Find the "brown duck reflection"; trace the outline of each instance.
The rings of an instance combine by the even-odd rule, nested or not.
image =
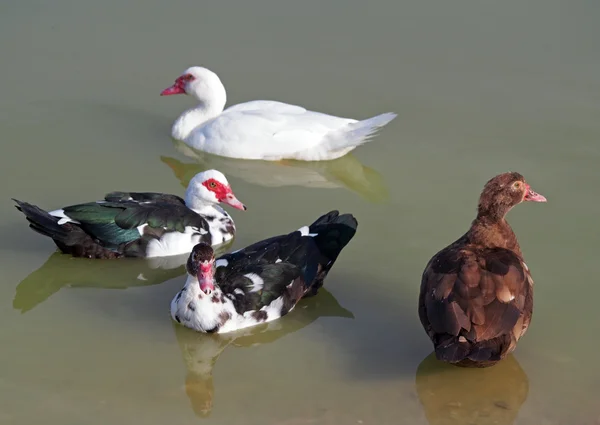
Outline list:
[[[269,187],[300,186],[315,188],[345,188],[372,202],[384,202],[390,197],[380,174],[373,169],[362,165],[351,153],[335,160],[310,162],[304,161],[274,161],[246,160],[222,157],[195,150],[179,141],[173,141],[176,149],[196,161],[191,163],[185,163],[171,157],[161,156],[161,161],[168,165],[180,181],[182,185],[186,187],[190,179],[199,172],[213,168],[222,172],[227,176],[234,176],[252,184]]]
[[[283,318],[257,326],[222,335],[199,333],[175,324],[174,328],[187,371],[185,381],[185,390],[195,414],[200,417],[208,417],[212,411],[214,399],[214,386],[212,372],[219,356],[228,346],[237,347],[248,347],[271,343],[284,336],[300,330],[321,317],[330,317],[355,318],[352,313],[340,305],[330,292],[324,288],[320,288],[319,293],[315,296],[302,300],[292,312]]]
[[[175,256],[144,259],[127,258],[116,260],[104,260],[81,258],[74,258],[56,251],[48,259],[44,264],[30,274],[17,285],[15,297],[13,301],[13,308],[25,313],[37,306],[64,287],[79,288],[83,287],[113,289],[125,289],[133,287],[157,285],[185,274],[185,264],[189,254]],[[216,255],[226,252],[233,242],[215,248]]]
[[[510,355],[493,367],[468,369],[456,367],[437,360],[433,352],[420,363],[416,375],[416,390],[430,425],[507,425],[513,423],[528,395],[529,385],[527,376],[513,355]]]

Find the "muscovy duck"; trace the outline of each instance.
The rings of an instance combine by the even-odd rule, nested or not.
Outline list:
[[[518,341],[526,332],[532,317],[533,303],[533,281],[528,267],[525,263],[516,235],[505,219],[506,214],[516,205],[524,201],[547,202],[545,197],[533,191],[522,175],[514,171],[496,176],[488,181],[480,196],[477,215],[470,228],[463,236],[433,256],[427,265],[422,276],[418,310],[421,323],[432,341],[437,359],[463,367],[487,367],[496,364],[515,349]]]
[[[216,170],[208,170],[197,174],[191,179],[183,199],[176,195],[148,192],[112,192],[106,195],[104,200],[74,205],[48,212],[34,205],[14,199],[17,209],[24,213],[33,230],[52,239],[62,252],[77,257],[104,259],[127,257],[160,257],[190,253],[195,245],[201,242],[214,246],[231,241],[236,231],[234,221],[227,212],[217,204],[221,202],[241,210],[246,210],[246,206],[237,199],[224,175]]]
[[[290,312],[303,297],[315,295],[342,250],[354,236],[358,225],[357,220],[350,214],[341,215],[335,210],[320,217],[313,223],[289,234],[272,237],[215,259],[212,247],[203,243],[196,245],[190,255],[186,266],[188,277],[183,289],[171,301],[171,315],[174,320],[186,327],[205,333],[225,333],[278,319]]]
[[[178,77],[173,85],[161,92],[161,96],[181,94],[187,94],[197,98],[199,105],[184,112],[174,123],[171,132],[173,138],[184,142],[191,147],[212,154],[234,158],[272,160],[292,159],[309,161],[330,160],[341,157],[371,139],[381,127],[385,126],[397,116],[393,113],[384,113],[362,121],[334,116],[308,110],[300,106],[288,104],[276,101],[260,100],[241,103],[224,109],[226,102],[226,91],[219,77],[213,72],[203,67],[194,66],[187,69]]]

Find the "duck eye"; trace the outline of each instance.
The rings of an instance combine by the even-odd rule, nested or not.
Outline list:
[[[210,182],[209,185],[211,188],[215,188],[216,187],[216,183],[213,181],[214,182]]]
[[[516,181],[513,185],[513,189],[520,189],[521,187],[521,183],[520,181]]]

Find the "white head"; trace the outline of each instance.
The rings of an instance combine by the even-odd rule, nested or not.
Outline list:
[[[188,207],[194,209],[200,209],[208,204],[217,204],[221,202],[229,205],[237,209],[246,210],[246,206],[236,198],[225,176],[220,172],[216,170],[208,170],[199,173],[192,178],[185,193],[185,202]]]
[[[200,103],[211,104],[211,107],[219,106],[224,109],[226,101],[226,94],[224,86],[218,76],[213,72],[206,68],[198,66],[192,66],[184,71],[175,81],[173,85],[161,92],[161,96],[180,94],[186,94],[196,97]]]

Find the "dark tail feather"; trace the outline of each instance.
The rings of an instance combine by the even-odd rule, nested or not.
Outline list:
[[[338,211],[334,210],[318,218],[313,224],[309,226],[309,234],[316,234],[312,238],[318,249],[318,252],[314,251],[315,258],[307,260],[307,268],[305,271],[305,277],[307,282],[312,282],[310,291],[305,294],[305,298],[316,294],[340,253],[355,235],[358,224],[357,220],[350,214],[346,214],[340,215]]]
[[[496,353],[498,347],[494,346],[498,343],[497,339],[482,342],[478,344],[473,344],[467,341],[461,343],[456,336],[450,336],[435,346],[435,353],[438,360],[448,362],[459,366],[468,367],[485,367],[493,365],[501,359]]]
[[[17,203],[16,208],[25,215],[29,223],[29,227],[40,234],[51,238],[63,253],[70,254],[76,257],[99,258],[116,258],[120,256],[120,253],[105,248],[96,242],[76,224],[68,223],[58,225],[59,219],[51,215],[47,212],[34,205],[13,199]]]
[[[443,361],[451,363],[458,363],[464,360],[468,356],[470,349],[470,344],[466,343],[461,343],[455,338],[453,337],[435,346],[435,351],[437,359]]]
[[[339,224],[344,225],[353,229],[356,231],[358,223],[355,217],[351,214],[344,214],[340,215],[338,210],[333,210],[328,213],[321,216],[312,224],[310,226],[311,233],[314,233],[318,228],[320,226],[331,224]]]
[[[84,233],[78,226],[64,226],[58,224],[59,219],[51,215],[47,212],[36,206],[28,203],[17,200],[13,198],[13,201],[17,203],[16,208],[24,214],[29,223],[29,227],[40,234],[51,238],[57,242],[67,245],[72,245],[78,241]]]
[[[355,234],[357,229],[358,223],[355,217],[351,214],[344,214],[340,215],[338,210],[334,210],[317,219],[309,228],[310,233],[316,233],[314,240],[322,254],[326,256],[331,262],[331,267],[344,247],[348,244]]]

